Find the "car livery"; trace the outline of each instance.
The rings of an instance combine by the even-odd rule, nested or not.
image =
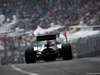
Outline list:
[[[43,36],[37,36],[37,41],[42,41],[46,40],[45,44],[44,44],[41,46],[34,47],[30,47],[26,48],[25,53],[25,59],[26,63],[37,63],[35,62],[41,59],[45,61],[52,61],[57,59],[55,58],[62,57],[64,61],[65,60],[71,60],[72,58],[72,52],[71,45],[69,44],[62,44],[58,43],[54,40],[56,40],[56,35],[47,35]],[[51,41],[52,40],[54,41]]]

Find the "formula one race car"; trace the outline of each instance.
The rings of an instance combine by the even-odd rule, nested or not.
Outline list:
[[[71,60],[72,58],[72,52],[71,45],[69,44],[60,44],[56,42],[50,40],[56,40],[56,35],[47,35],[43,36],[37,36],[37,41],[42,41],[47,40],[47,42],[40,47],[36,46],[38,47],[32,47],[26,48],[25,53],[25,59],[26,63],[37,63],[35,62],[41,59],[45,61],[52,61],[57,59],[55,58],[62,57],[64,61],[65,60]]]

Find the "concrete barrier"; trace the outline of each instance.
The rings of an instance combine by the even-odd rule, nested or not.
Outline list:
[[[90,57],[94,57],[100,55],[100,49],[86,53],[83,54],[79,54],[78,53],[77,58],[81,58]]]

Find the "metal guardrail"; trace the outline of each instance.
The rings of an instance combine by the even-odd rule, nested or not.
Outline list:
[[[96,54],[100,55],[100,34],[94,36],[85,37],[85,38],[79,38],[79,39],[77,39],[77,41],[69,43],[70,43],[73,49],[73,45],[75,45],[75,48],[74,49],[75,49],[76,55],[78,57],[79,55],[83,55],[84,58],[84,55],[85,55],[85,57],[92,56]],[[94,52],[95,54],[93,54],[92,52]],[[99,52],[99,53],[95,53],[95,52]],[[85,54],[88,54],[88,55],[85,55]],[[90,53],[90,54],[89,54]],[[91,53],[92,53],[92,54]],[[81,57],[82,57],[82,56]]]

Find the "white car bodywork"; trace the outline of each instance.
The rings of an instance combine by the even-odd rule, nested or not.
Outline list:
[[[48,47],[44,46],[47,44],[43,44],[43,45],[38,47],[37,45],[37,47],[33,47],[34,49],[34,51],[38,51],[41,52]],[[48,48],[53,48],[51,49],[56,50],[60,48],[61,48],[62,44],[56,44],[58,45],[54,44],[50,44],[52,45]]]

